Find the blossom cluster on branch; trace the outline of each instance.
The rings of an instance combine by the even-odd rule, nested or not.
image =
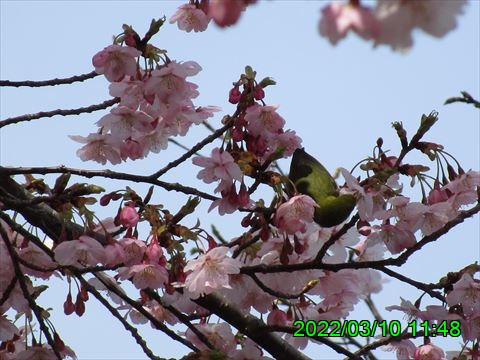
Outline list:
[[[41,305],[42,293],[48,290],[48,280],[55,276],[65,280],[64,314],[82,317],[92,296],[129,331],[148,358],[158,359],[136,328],[146,322],[193,352],[184,359],[305,359],[302,349],[318,342],[351,359],[375,358],[374,349],[395,350],[399,359],[445,359],[445,353],[425,331],[416,335],[405,333],[364,342],[344,335],[342,344],[317,336],[295,337],[297,320],[328,321],[347,320],[361,300],[370,305],[374,319],[383,321],[370,296],[381,292],[384,275],[418,288],[420,296],[414,301],[405,300],[385,308],[434,325],[458,326],[464,346],[456,351],[457,358],[478,358],[480,333],[480,282],[475,276],[480,269],[475,263],[430,284],[411,279],[394,270],[463,221],[480,213],[480,172],[466,169],[440,145],[424,139],[440,117],[436,111],[423,115],[417,128],[410,137],[402,123],[392,123],[401,146],[397,155],[387,151],[382,138],[377,139],[371,156],[358,163],[354,170],[338,169],[344,180],[334,179],[315,159],[291,166],[289,175],[284,175],[276,160],[293,157],[293,162],[307,156],[295,131],[286,128],[286,120],[279,114],[277,106],[266,104],[268,88],[276,83],[269,77],[259,78],[253,68],[248,65],[225,92],[225,98],[237,107],[233,113],[223,117],[217,130],[205,122],[221,109],[213,106],[197,107],[192,102],[199,94],[197,85],[186,80],[202,70],[195,61],[172,61],[166,53],[149,42],[166,20],[153,20],[143,39],[129,24],[110,44],[92,57],[94,69],[108,80],[110,95],[118,100],[108,114],[97,120],[98,132],[71,138],[85,144],[77,153],[82,160],[116,164],[165,150],[172,137],[185,136],[193,124],[206,124],[213,132],[163,169],[145,176],[107,171],[78,170],[63,166],[56,168],[0,168],[0,360],[77,358],[48,317],[53,310]],[[347,4],[329,4],[322,12],[320,31],[334,44],[351,29],[363,37],[394,46],[411,45],[410,32],[416,26],[440,37],[452,28],[464,2],[435,2],[379,1],[375,14],[355,0]],[[235,23],[246,6],[256,1],[201,1],[184,4],[172,18],[184,31],[205,30],[211,18],[221,27]],[[202,215],[193,227],[187,223],[197,214],[200,201],[211,201],[209,212],[217,208],[219,215],[243,214],[236,237],[226,240],[214,229],[209,231]],[[215,184],[211,194],[179,184],[163,183],[162,176],[185,163],[198,170],[196,177],[207,184]],[[145,195],[130,187],[106,190],[94,184],[75,182],[78,178],[95,176],[152,185]],[[179,208],[153,201],[153,193],[164,190],[188,194]],[[442,29],[422,21],[419,12],[428,9],[450,19]],[[378,23],[406,23],[398,17],[409,17],[407,24],[393,40]],[[435,164],[436,170],[408,160],[412,152]],[[96,214],[97,204],[107,209],[112,216],[101,221]],[[405,182],[418,190],[416,198],[405,196]],[[58,174],[52,186],[37,175]],[[343,211],[324,222],[318,213]],[[439,304],[422,305],[424,295]],[[464,102],[479,103],[463,92]],[[172,331],[172,325],[183,325],[183,332]],[[213,143],[208,157],[199,154]],[[128,293],[124,285],[132,283],[136,290]],[[411,338],[423,338],[423,345],[415,345]],[[269,189],[268,199],[259,191],[260,187]],[[24,326],[12,320],[24,316]],[[46,281],[38,286],[33,279]]]
[[[345,38],[349,32],[354,32],[365,40],[373,40],[374,46],[387,45],[396,51],[405,51],[411,48],[413,44],[412,32],[417,29],[440,39],[457,26],[456,17],[462,13],[467,1],[463,0],[450,1],[378,0],[374,7],[362,4],[361,0],[350,0],[345,2],[335,1],[327,4],[321,10],[321,15],[318,25],[319,34],[328,39],[331,44],[335,45],[341,40]],[[179,29],[189,32],[193,30],[197,32],[206,30],[211,19],[220,27],[230,26],[236,23],[247,6],[256,3],[256,0],[191,0],[186,4],[180,6],[175,14],[171,17],[170,22],[178,24]]]

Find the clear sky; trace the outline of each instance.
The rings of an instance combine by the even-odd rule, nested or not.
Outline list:
[[[153,44],[168,51],[169,58],[181,61],[196,60],[204,70],[191,80],[199,85],[200,95],[194,103],[198,105],[218,105],[224,110],[210,122],[218,127],[222,116],[233,112],[233,106],[227,102],[229,88],[247,64],[251,65],[261,77],[272,76],[278,85],[266,89],[266,103],[280,105],[279,112],[302,139],[306,150],[317,157],[328,169],[349,168],[370,154],[377,138],[382,135],[386,147],[398,152],[399,145],[391,125],[392,121],[402,121],[410,135],[415,131],[422,113],[438,110],[440,121],[426,138],[441,144],[460,161],[465,169],[480,169],[480,121],[478,110],[463,104],[442,105],[445,99],[466,90],[478,99],[480,92],[479,86],[480,1],[469,1],[464,14],[458,18],[458,28],[440,40],[416,31],[412,50],[404,55],[392,52],[389,48],[372,49],[371,45],[351,34],[335,48],[316,32],[322,1],[262,1],[248,8],[236,26],[223,30],[211,25],[206,32],[188,34],[167,23],[153,39]],[[123,22],[132,25],[142,36],[148,28],[151,19],[166,15],[168,19],[182,2],[171,1],[0,1],[1,80],[42,80],[92,72],[91,56],[111,43],[112,35],[120,33]],[[67,166],[100,169],[97,163],[82,163],[74,154],[80,145],[67,138],[70,134],[86,135],[97,130],[94,124],[105,112],[74,117],[55,117],[2,128],[0,134],[0,165],[5,166],[53,166],[63,164]],[[68,288],[58,283],[49,294],[42,295],[42,305],[54,307],[53,318],[66,343],[76,351],[80,359],[141,359],[146,358],[126,332],[91,301],[87,302],[87,313],[81,318],[63,316],[62,305]],[[107,82],[102,76],[83,83],[38,89],[2,87],[0,97],[1,118],[60,108],[68,109],[102,102],[109,98]],[[447,271],[457,270],[480,258],[479,217],[467,221],[436,243],[412,258],[412,263],[399,270],[404,274],[425,282],[435,282]],[[168,150],[139,161],[126,163],[111,169],[141,174],[151,173],[179,155],[182,151],[171,144]],[[187,350],[141,325],[141,330],[156,353],[163,357],[180,357]],[[385,284],[385,293],[375,298],[380,307],[399,303],[399,296],[413,301],[421,294],[392,280]],[[188,185],[212,192],[213,188],[195,180],[196,170],[188,163],[167,177],[166,181],[184,181]],[[207,218],[199,214],[204,227],[213,221],[228,239],[243,231],[235,223],[237,218],[220,218],[211,213]],[[182,196],[159,191],[155,196],[167,206],[176,209],[185,200]],[[189,147],[208,133],[203,127],[195,127],[181,142]],[[126,185],[110,181],[99,183],[111,190]],[[309,352],[313,358],[337,357],[317,352]],[[399,318],[400,313],[381,312],[388,319]],[[365,309],[360,306],[354,318],[365,318]],[[457,340],[448,339],[449,348],[458,349]]]

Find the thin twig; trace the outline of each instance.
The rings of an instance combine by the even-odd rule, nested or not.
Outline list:
[[[142,349],[145,354],[151,359],[156,360],[162,360],[160,357],[156,356],[148,346],[146,342],[138,332],[136,328],[126,321],[126,319],[112,306],[110,304],[97,290],[86,281],[83,277],[79,275],[77,277],[81,282],[84,287],[116,318],[117,318],[127,331],[129,331],[137,343]]]
[[[170,305],[169,306],[165,305],[159,295],[150,289],[146,289],[145,292],[161,306],[166,309],[170,312],[193,332],[198,338],[201,341],[210,349],[215,349],[215,347],[210,341],[195,325],[191,323],[188,317],[174,307]]]
[[[4,120],[0,121],[0,128],[5,126],[22,122],[27,121],[35,120],[35,119],[52,117],[58,115],[62,116],[77,115],[84,113],[90,113],[95,111],[102,110],[114,105],[114,104],[119,103],[120,99],[118,98],[112,98],[114,99],[107,100],[99,104],[91,105],[86,107],[82,107],[74,109],[58,109],[50,111],[44,111],[33,114],[27,114],[15,117],[8,118]]]
[[[66,84],[71,84],[77,82],[82,82],[100,75],[94,71],[84,74],[74,76],[66,78],[55,78],[50,80],[36,81],[29,81],[31,80],[23,81],[18,81],[0,80],[0,87],[37,87],[52,86]]]
[[[163,332],[172,339],[177,341],[194,351],[198,353],[199,349],[189,341],[183,338],[159,321],[138,302],[132,299],[124,293],[119,291],[116,287],[112,286],[105,278],[103,273],[95,273],[94,276],[110,291],[119,297],[132,307],[144,316],[159,330]]]
[[[167,172],[171,169],[177,166],[182,163],[194,154],[200,150],[206,145],[212,142],[219,137],[228,129],[233,126],[233,121],[235,114],[225,125],[214,132],[192,147],[191,149],[175,160],[169,163],[163,168],[154,173],[150,177],[153,179],[157,179]]]

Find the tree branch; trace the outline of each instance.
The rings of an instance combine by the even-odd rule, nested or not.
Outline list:
[[[66,78],[55,78],[50,80],[36,81],[20,81],[0,80],[0,87],[4,86],[5,87],[37,87],[52,86],[66,84],[71,84],[77,82],[82,82],[86,80],[91,79],[100,75],[94,71],[84,74],[74,76]]]
[[[270,332],[266,331],[267,325],[259,319],[247,313],[243,313],[221,296],[216,294],[211,294],[197,298],[193,301],[226,321],[255,342],[278,360],[309,360],[306,356],[278,336]]]
[[[83,113],[90,113],[96,111],[105,109],[115,104],[120,102],[120,98],[112,98],[114,99],[107,100],[99,104],[91,105],[86,107],[82,107],[74,109],[58,109],[50,111],[44,111],[33,114],[28,114],[22,115],[15,117],[8,118],[4,120],[0,121],[0,128],[5,126],[22,122],[27,121],[35,120],[40,118],[51,117],[58,115],[64,116],[75,115],[79,115]]]

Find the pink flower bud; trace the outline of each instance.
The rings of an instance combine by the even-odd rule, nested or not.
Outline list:
[[[269,314],[267,318],[267,325],[279,325],[281,326],[286,325],[287,321],[287,316],[285,312],[277,308],[272,310]]]
[[[256,85],[258,86],[255,86],[253,93],[255,99],[257,100],[261,100],[265,97],[265,93],[263,89],[260,85]]]
[[[241,92],[239,90],[238,86],[235,86],[230,90],[229,95],[229,102],[233,104],[237,104],[240,100],[241,96]]]
[[[69,292],[67,296],[66,300],[63,305],[65,314],[68,315],[72,314],[75,310],[75,306],[73,303],[71,293]]]
[[[135,208],[131,206],[124,206],[120,212],[119,216],[119,220],[120,224],[128,228],[130,228],[135,227],[139,220],[139,215]]]

